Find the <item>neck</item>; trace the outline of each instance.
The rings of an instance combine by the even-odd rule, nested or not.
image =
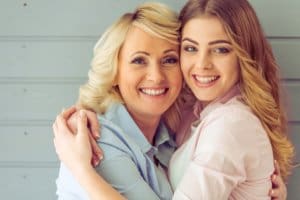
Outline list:
[[[152,117],[154,116],[147,118],[149,117],[140,117],[134,116],[132,115],[134,120],[149,142],[151,144],[153,144],[153,140],[158,126],[159,125],[160,117]]]

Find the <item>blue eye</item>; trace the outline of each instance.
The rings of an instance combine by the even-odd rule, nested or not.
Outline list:
[[[178,62],[178,58],[176,57],[168,57],[162,60],[164,61],[161,63],[166,64],[177,64]]]
[[[136,57],[138,58],[134,58],[131,62],[133,64],[141,65],[146,64],[146,60],[145,59],[141,57]]]
[[[183,49],[184,51],[189,52],[196,52],[197,50],[197,48],[193,46],[187,45],[189,46],[184,46]]]
[[[218,47],[220,48],[216,48],[212,49],[212,52],[219,54],[226,54],[231,52],[231,49],[224,47]]]

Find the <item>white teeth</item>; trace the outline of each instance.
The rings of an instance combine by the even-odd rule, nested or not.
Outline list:
[[[164,93],[165,93],[166,89],[141,89],[142,92],[148,95],[155,96],[160,95]]]
[[[205,77],[195,76],[196,80],[203,84],[206,84],[211,82],[217,79],[217,76]]]

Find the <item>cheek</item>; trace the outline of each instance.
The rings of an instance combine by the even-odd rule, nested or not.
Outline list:
[[[189,63],[188,60],[183,58],[182,60],[181,58],[180,66],[183,76],[185,77],[188,71],[190,65],[190,61]]]
[[[165,74],[169,82],[174,86],[180,87],[182,83],[182,73],[180,68],[178,66],[178,68],[171,71],[166,71]]]
[[[240,70],[236,62],[233,62],[231,65],[231,66],[227,73],[228,74],[228,78],[231,83],[232,81],[232,85],[233,84],[237,83],[240,77]]]
[[[134,76],[133,78],[131,74],[125,75],[123,74],[118,77],[118,81],[117,83],[119,87],[119,90],[122,95],[122,96],[127,94],[126,93],[136,87]]]

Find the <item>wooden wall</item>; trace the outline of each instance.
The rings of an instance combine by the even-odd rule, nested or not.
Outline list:
[[[52,124],[56,115],[64,107],[68,107],[76,101],[79,85],[85,82],[94,44],[104,29],[123,13],[132,9],[138,4],[145,1],[133,0],[112,1],[106,0],[66,1],[53,0],[49,1],[33,0],[22,1],[18,0],[1,0],[0,15],[0,166],[0,193],[3,199],[42,199],[46,200],[55,199],[55,180],[58,170],[58,163],[52,143]],[[300,68],[299,64],[300,44],[300,1],[296,0],[281,1],[277,0],[251,0],[259,16],[273,47],[278,61],[282,67],[283,83],[289,95],[288,107],[289,106],[290,134],[297,149],[300,153],[300,107],[296,105],[300,98]],[[296,199],[300,181],[300,168],[295,169],[288,186],[289,194],[289,199]],[[185,1],[179,0],[164,0],[163,2],[178,10],[182,7]],[[300,157],[298,153],[296,160],[300,162]]]

